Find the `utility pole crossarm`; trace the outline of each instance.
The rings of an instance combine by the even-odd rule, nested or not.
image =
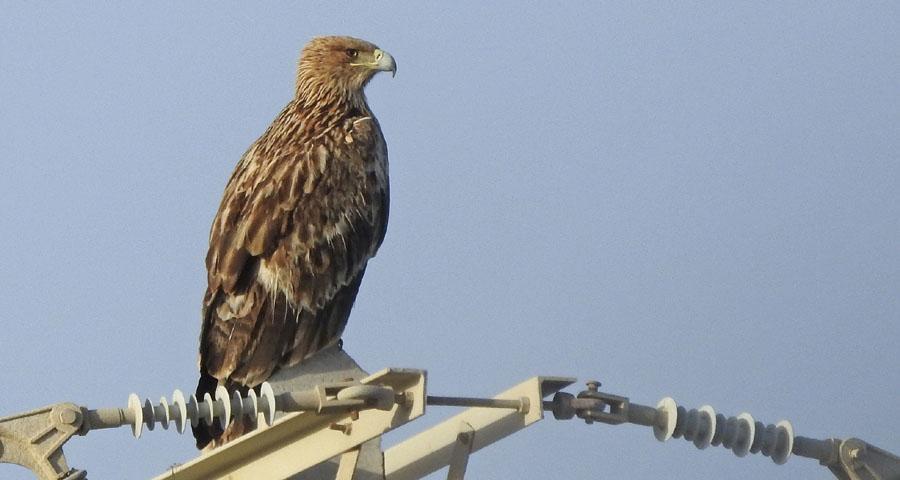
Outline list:
[[[0,463],[15,463],[30,469],[40,480],[86,480],[86,471],[69,468],[62,447],[74,434],[84,435],[93,430],[128,426],[136,438],[157,426],[166,429],[172,424],[179,433],[199,424],[227,426],[232,421],[252,421],[259,427],[239,438],[157,476],[154,480],[260,479],[271,478],[299,480],[334,478],[341,480],[404,480],[420,478],[448,466],[447,480],[463,480],[471,454],[543,419],[546,411],[558,420],[580,419],[589,424],[631,424],[649,428],[660,442],[682,437],[700,450],[715,446],[731,450],[738,458],[758,453],[781,465],[794,456],[816,459],[840,480],[900,480],[900,457],[856,438],[820,440],[796,435],[789,421],[765,424],[746,412],[728,418],[708,405],[688,410],[667,396],[653,406],[632,402],[628,397],[600,391],[600,382],[588,381],[586,389],[575,394],[562,391],[576,381],[568,377],[534,377],[490,398],[427,395],[425,370],[392,368],[368,376],[345,352],[335,349],[282,374],[243,395],[220,388],[200,399],[175,391],[170,399],[163,398],[155,405],[132,394],[126,407],[91,410],[71,403],[61,403],[0,419]],[[381,435],[424,415],[426,407],[464,407],[463,412],[384,451],[381,447]]]
[[[217,478],[229,479],[288,478],[322,462],[356,448],[363,443],[423,415],[425,411],[425,372],[420,370],[398,369],[385,369],[362,380],[361,387],[376,385],[392,389],[395,394],[387,408],[372,408],[330,413],[302,412],[289,414],[275,421],[272,426],[255,430],[227,444],[155,478],[154,480],[203,480]],[[338,398],[355,395],[352,390]]]
[[[567,377],[534,377],[495,396],[495,400],[452,397],[429,397],[428,405],[455,406],[473,406],[461,413],[388,449],[384,454],[386,479],[393,480],[418,479],[450,464],[452,473],[465,469],[464,464],[454,463],[454,459],[459,458],[461,449],[465,451],[465,457],[515,432],[543,419],[543,399],[574,383],[575,379]]]

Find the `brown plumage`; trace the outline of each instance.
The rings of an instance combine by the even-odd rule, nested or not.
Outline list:
[[[208,287],[204,298],[200,342],[200,380],[197,390],[198,398],[222,384],[230,390],[255,388],[280,367],[294,365],[324,347],[337,342],[343,332],[369,258],[374,256],[384,237],[388,215],[388,166],[386,145],[379,126],[366,101],[363,89],[377,71],[397,71],[392,57],[366,41],[347,37],[318,37],[306,44],[299,63],[295,95],[266,131],[245,153],[229,180],[211,231],[207,257]],[[243,433],[247,426],[237,422],[227,430],[199,426],[193,430],[199,447],[219,445]]]

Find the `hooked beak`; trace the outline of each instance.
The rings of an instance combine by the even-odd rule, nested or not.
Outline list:
[[[380,71],[390,71],[393,77],[395,76],[397,68],[394,58],[388,53],[380,49],[376,49],[374,52],[374,58],[376,62],[373,66],[373,69]]]

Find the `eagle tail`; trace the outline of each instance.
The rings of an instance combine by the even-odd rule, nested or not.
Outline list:
[[[254,421],[246,416],[229,424],[229,426],[223,431],[221,435],[214,439],[211,443],[211,447],[214,448],[218,447],[238,438],[254,429]]]
[[[201,422],[191,428],[198,449],[216,448],[249,432],[254,429],[254,419],[245,417],[231,423],[224,430],[216,419],[212,426]],[[202,369],[195,395],[200,402],[206,393],[213,395],[219,384],[219,380],[209,374],[206,370]],[[229,392],[239,391],[242,396],[248,395],[249,388],[229,382],[225,385]]]
[[[202,449],[212,442],[213,440],[222,435],[223,432],[216,422],[210,426],[200,422],[196,426],[192,426],[192,432],[195,439],[197,448]],[[198,401],[202,401],[206,392],[213,396],[218,385],[218,380],[207,372],[205,368],[202,368],[195,394]]]

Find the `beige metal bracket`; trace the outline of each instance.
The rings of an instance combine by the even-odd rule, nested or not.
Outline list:
[[[86,478],[86,473],[81,470],[69,469],[62,448],[63,444],[77,432],[82,422],[82,413],[80,407],[70,403],[61,403],[21,414],[0,418],[0,463],[12,463],[26,467],[41,479],[58,480],[78,480]]]
[[[500,399],[527,400],[525,411],[501,408],[470,408],[440,424],[416,435],[385,451],[385,475],[388,480],[418,479],[451,464],[454,450],[459,442],[460,425],[468,424],[474,432],[469,451],[474,452],[534,423],[543,418],[543,399],[574,383],[576,379],[567,377],[534,377],[494,397]]]
[[[423,415],[425,407],[426,371],[406,369],[385,369],[363,379],[360,383],[394,388],[398,401],[390,410],[369,409],[347,413],[317,414],[313,412],[301,412],[289,414],[277,420],[271,427],[259,429],[159,476],[154,480],[186,480],[287,478],[317,464],[355,448],[367,441]]]

